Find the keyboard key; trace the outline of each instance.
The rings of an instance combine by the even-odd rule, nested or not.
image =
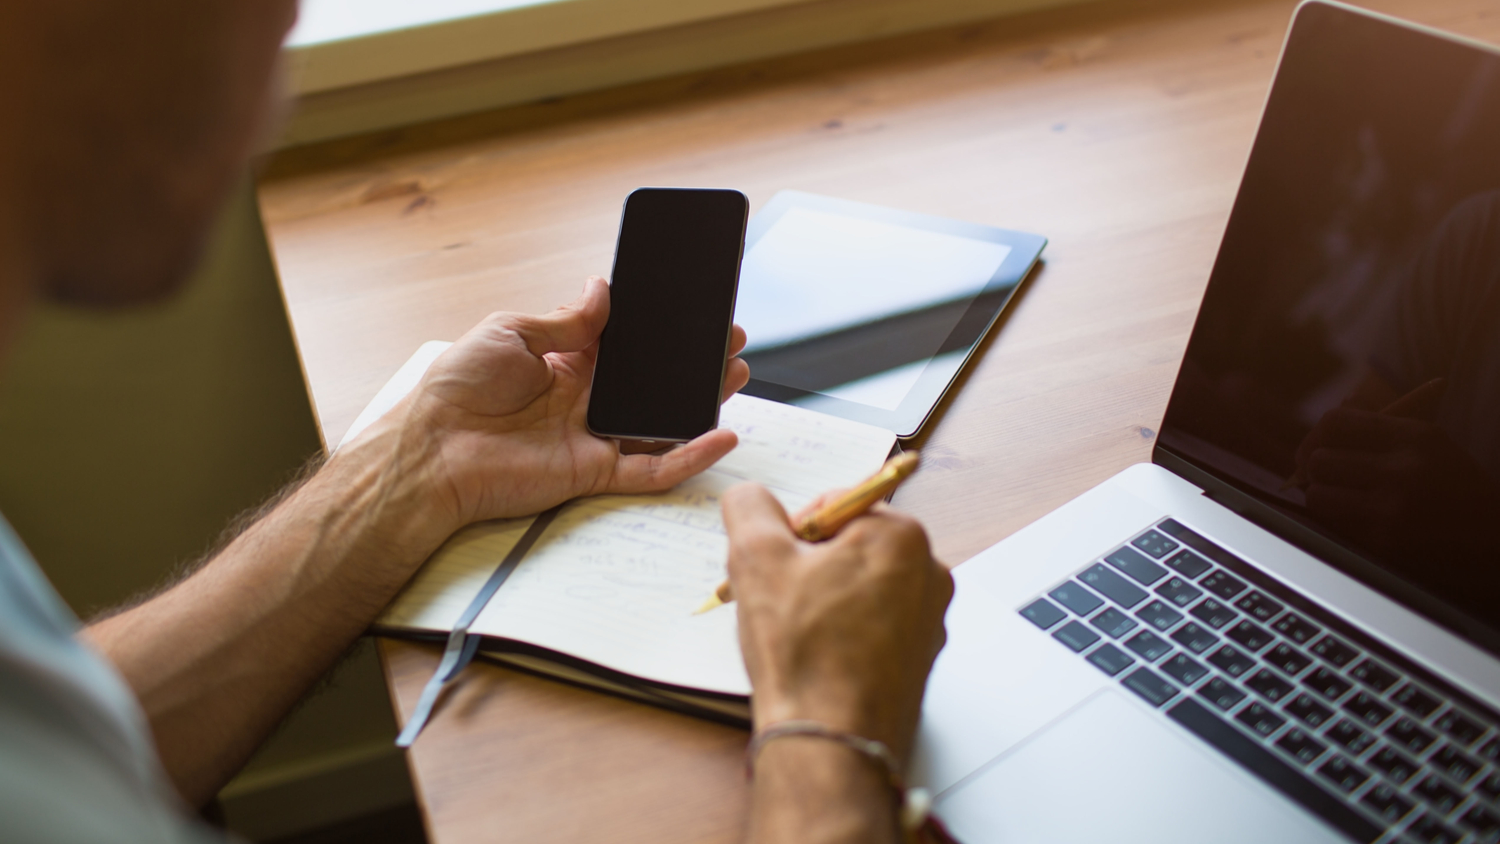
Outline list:
[[[1278,702],[1294,691],[1293,685],[1267,669],[1261,669],[1244,681],[1245,685],[1272,702]]]
[[[1399,680],[1400,676],[1370,659],[1366,659],[1350,670],[1349,674],[1358,681],[1379,692],[1384,693]]]
[[[1108,675],[1112,677],[1117,675],[1132,664],[1135,660],[1111,644],[1106,643],[1088,655],[1086,659]]]
[[[1274,667],[1290,676],[1295,676],[1311,664],[1312,660],[1293,647],[1285,643],[1280,643],[1263,655],[1263,659]]]
[[[1227,601],[1232,599],[1247,588],[1247,584],[1224,571],[1218,570],[1200,580],[1199,585],[1207,591]]]
[[[1116,608],[1110,607],[1101,612],[1089,621],[1092,625],[1116,640],[1138,626],[1137,622]]]
[[[1434,742],[1436,736],[1424,730],[1413,720],[1404,716],[1397,719],[1395,723],[1385,731],[1385,735],[1394,743],[1414,754],[1420,754]]]
[[[1156,564],[1129,547],[1122,547],[1106,557],[1106,561],[1139,583],[1148,586],[1157,582],[1167,575],[1167,570]]]
[[[1438,820],[1425,814],[1413,821],[1407,830],[1407,834],[1423,844],[1456,844],[1463,838],[1461,833],[1446,826]]]
[[[1191,686],[1208,673],[1208,669],[1181,653],[1179,653],[1164,661],[1158,668],[1161,672],[1184,686]]]
[[[1192,622],[1188,622],[1176,630],[1170,637],[1179,644],[1197,654],[1201,654],[1219,642],[1218,637]]]
[[[1198,689],[1198,694],[1206,699],[1222,710],[1227,711],[1232,708],[1245,698],[1246,694],[1219,677],[1214,677]]]
[[[1104,604],[1103,600],[1080,584],[1070,581],[1049,592],[1051,598],[1077,615],[1087,617]]]
[[[1420,765],[1387,746],[1383,746],[1367,759],[1369,765],[1379,770],[1399,785],[1403,785],[1419,771]]]
[[[1237,613],[1223,604],[1211,598],[1206,598],[1188,612],[1192,615],[1215,629],[1221,628],[1237,617]]]
[[[1154,600],[1135,612],[1144,622],[1160,631],[1166,631],[1183,619],[1183,615],[1172,609],[1166,604],[1159,600]]]
[[[1302,678],[1302,683],[1330,700],[1335,700],[1352,688],[1352,684],[1327,668],[1320,666]]]
[[[1262,736],[1268,736],[1272,734],[1284,724],[1285,720],[1266,707],[1256,702],[1252,702],[1235,715],[1235,719],[1239,721]]]
[[[1298,644],[1305,644],[1321,632],[1321,628],[1293,613],[1289,612],[1276,621],[1271,627]]]
[[[1167,565],[1180,573],[1189,580],[1195,579],[1211,568],[1211,564],[1199,556],[1189,551],[1183,550],[1166,561]]]
[[[1310,650],[1315,654],[1341,669],[1360,656],[1358,651],[1332,636],[1328,635],[1320,639],[1311,646]]]
[[[1177,542],[1173,541],[1163,534],[1155,530],[1151,530],[1131,542],[1132,545],[1154,558],[1160,559],[1179,547]]]
[[[1334,714],[1332,710],[1322,705],[1311,695],[1304,693],[1298,693],[1285,707],[1286,711],[1312,727],[1316,728],[1327,722]]]
[[[1324,733],[1325,737],[1344,747],[1352,754],[1357,756],[1374,743],[1374,738],[1348,719],[1341,719]]]
[[[1327,746],[1316,740],[1300,729],[1294,727],[1287,731],[1275,744],[1295,757],[1303,764],[1308,764],[1315,760],[1327,750]]]
[[[1463,799],[1464,795],[1450,786],[1438,777],[1434,775],[1429,775],[1412,788],[1412,793],[1420,797],[1444,815],[1451,813]]]
[[[1430,715],[1442,705],[1438,699],[1412,683],[1408,683],[1392,695],[1391,699],[1400,706],[1424,719]]]
[[[1128,609],[1134,607],[1147,597],[1147,593],[1103,564],[1095,564],[1081,574],[1079,579],[1103,595]]]
[[[1500,736],[1492,738],[1479,748],[1478,752],[1480,756],[1494,762],[1500,762]]]
[[[1045,599],[1038,599],[1020,611],[1023,616],[1043,630],[1048,629],[1067,617],[1066,613]]]
[[[1262,623],[1268,622],[1285,607],[1281,604],[1258,590],[1253,590],[1235,601],[1235,606]]]
[[[1477,773],[1482,766],[1480,762],[1465,755],[1451,745],[1446,745],[1430,756],[1427,763],[1459,784],[1467,783]]]
[[[1334,755],[1317,769],[1317,773],[1335,787],[1346,794],[1355,790],[1369,779],[1369,774],[1359,768],[1342,756]]]
[[[1390,823],[1394,823],[1411,811],[1415,804],[1404,797],[1392,787],[1383,783],[1379,783],[1374,786],[1362,797],[1360,802]]]
[[[1342,832],[1354,841],[1374,841],[1383,830],[1341,799],[1309,783],[1300,769],[1258,741],[1225,723],[1211,707],[1201,704],[1193,697],[1185,697],[1166,712],[1170,718],[1248,770],[1253,772],[1265,782]],[[1214,840],[1211,834],[1201,838],[1206,841]]]
[[[1204,557],[1225,566],[1248,565],[1243,560],[1211,541],[1173,519],[1166,519],[1156,527]]]
[[[1482,779],[1474,785],[1475,790],[1482,793],[1492,801],[1500,800],[1500,773],[1493,773]]]
[[[1459,824],[1473,830],[1477,835],[1494,837],[1500,831],[1500,816],[1492,810],[1476,805],[1463,814],[1459,819]]]
[[[1203,594],[1200,590],[1192,586],[1183,578],[1174,576],[1170,578],[1155,590],[1157,594],[1179,607],[1186,607]]]
[[[1126,647],[1148,662],[1154,662],[1172,650],[1171,644],[1148,630],[1144,630],[1134,636],[1125,643]]]
[[[1242,620],[1225,631],[1226,637],[1240,644],[1243,648],[1252,653],[1259,651],[1274,641],[1274,637],[1263,628],[1247,620]]]
[[[1487,727],[1457,710],[1451,708],[1434,721],[1434,725],[1441,731],[1452,737],[1455,741],[1464,746],[1472,745],[1485,731]]]
[[[1144,667],[1137,669],[1125,677],[1123,684],[1149,703],[1155,706],[1161,706],[1177,694],[1178,689],[1160,678],[1150,670]]]
[[[1074,620],[1053,632],[1052,636],[1075,652],[1080,652],[1098,641],[1100,636],[1087,628],[1082,622]]]
[[[1383,722],[1395,711],[1381,703],[1376,698],[1365,691],[1359,691],[1341,705],[1344,710],[1356,716],[1367,725],[1373,727],[1377,726]]]
[[[1229,645],[1225,645],[1206,658],[1208,662],[1233,677],[1237,678],[1255,666],[1254,658]]]

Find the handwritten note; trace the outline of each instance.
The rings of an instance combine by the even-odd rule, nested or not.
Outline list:
[[[737,432],[740,445],[706,472],[661,495],[602,495],[572,502],[558,516],[470,628],[473,632],[539,645],[623,673],[674,686],[734,694],[750,693],[739,652],[733,607],[725,607],[696,617],[691,613],[724,577],[727,546],[719,500],[726,489],[747,480],[766,485],[790,513],[826,490],[853,485],[878,469],[894,443],[894,435],[882,429],[752,397],[734,396],[721,410],[721,425]],[[435,553],[378,622],[383,627],[447,631],[529,524],[530,518],[477,524],[459,532]],[[393,390],[416,383],[410,371]]]
[[[724,577],[727,543],[720,512],[720,496],[732,485],[748,480],[765,484],[789,510],[796,510],[827,489],[853,485],[879,468],[895,439],[888,431],[756,398],[736,396],[722,409],[721,424],[740,434],[740,446],[708,471],[659,496],[602,496],[576,501],[558,517],[473,625],[475,632],[530,642],[629,674],[668,684],[738,694],[750,692],[739,654],[733,607],[727,607],[697,617],[691,613]]]

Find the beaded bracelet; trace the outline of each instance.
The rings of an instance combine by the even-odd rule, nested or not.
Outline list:
[[[753,734],[746,751],[747,776],[753,778],[755,761],[765,745],[773,740],[790,736],[814,737],[832,741],[849,748],[878,764],[883,771],[890,786],[900,801],[899,822],[904,835],[910,840],[922,839],[938,842],[953,842],[952,838],[930,813],[932,800],[927,789],[906,787],[899,762],[885,743],[849,733],[835,730],[819,722],[808,720],[788,720],[769,725]]]

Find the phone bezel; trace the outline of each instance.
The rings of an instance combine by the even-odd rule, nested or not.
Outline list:
[[[745,233],[749,217],[749,201],[743,192],[731,188],[679,187],[646,186],[633,189],[622,204],[610,279],[611,291],[613,295],[614,268],[617,264],[627,216],[632,198],[645,193],[667,192],[674,193],[697,193],[710,192],[737,195],[742,203],[742,223],[739,241],[739,254],[735,263],[735,271],[726,320],[718,383],[718,398],[722,399],[723,388],[733,331],[733,317],[746,241]],[[591,374],[590,403],[585,415],[585,426],[590,433],[598,437],[638,443],[660,443],[664,446],[687,442],[718,427],[719,415],[722,401],[716,401],[713,408],[711,425],[697,435],[686,437],[666,436],[625,431],[609,431],[596,426],[594,417],[593,384],[598,372],[597,366]]]

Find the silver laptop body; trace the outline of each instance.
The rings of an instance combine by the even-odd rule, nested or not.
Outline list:
[[[936,795],[936,813],[962,842],[1479,842],[1500,840],[1500,62],[1493,49],[1334,3],[1313,0],[1299,8],[1151,463],[1134,466],[955,569],[957,593],[947,617],[949,639],[929,682],[912,777]]]

